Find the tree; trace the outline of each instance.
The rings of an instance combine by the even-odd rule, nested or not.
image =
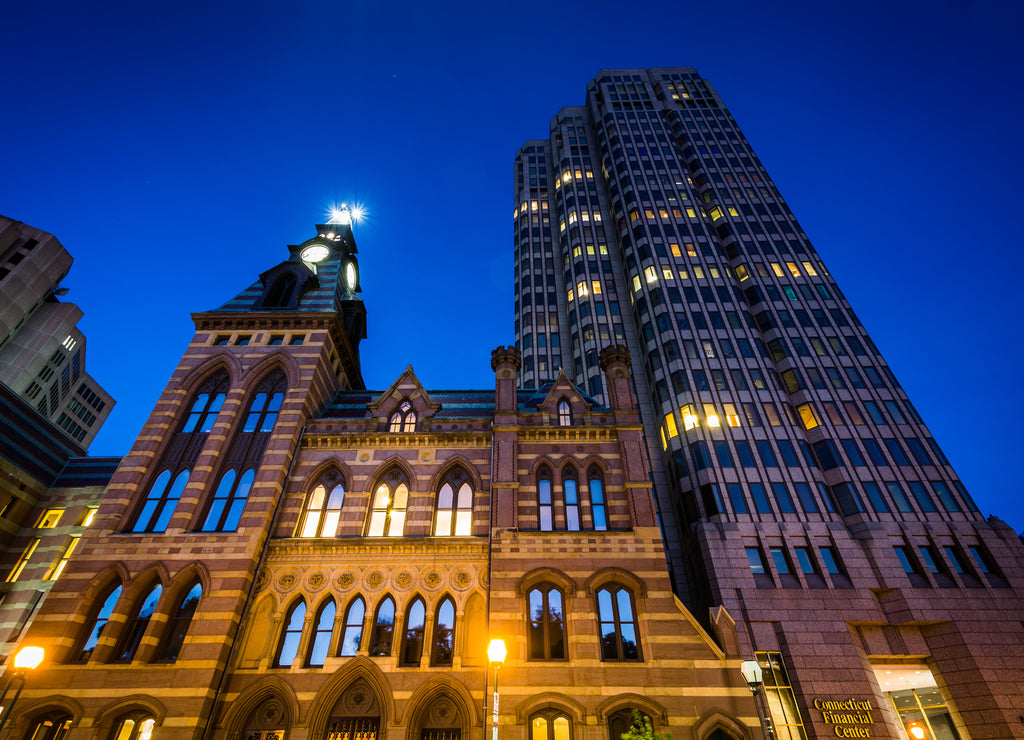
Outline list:
[[[621,740],[671,740],[671,734],[668,732],[659,733],[654,731],[650,717],[634,709],[633,712],[633,721],[631,726],[626,732],[621,735]]]

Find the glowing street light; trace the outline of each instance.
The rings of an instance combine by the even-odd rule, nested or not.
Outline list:
[[[507,654],[506,647],[504,641],[500,639],[492,639],[489,644],[487,652],[490,663],[494,665],[493,719],[492,724],[492,736],[491,740],[498,740],[499,697],[498,688],[498,670],[505,659]]]
[[[26,646],[15,655],[14,662],[15,670],[0,693],[0,732],[13,712],[16,703],[24,687],[27,672],[35,669],[42,661],[44,657],[44,649],[34,646]],[[17,680],[17,688],[8,706],[6,699],[11,686]]]
[[[741,663],[741,674],[754,696],[756,710],[765,740],[773,740],[775,735],[770,719],[767,715],[766,709],[763,705],[764,700],[763,691],[763,670],[757,660],[748,660]]]

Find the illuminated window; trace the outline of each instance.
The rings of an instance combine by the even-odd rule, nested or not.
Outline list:
[[[96,603],[101,604],[89,622],[90,626],[88,631],[83,631],[84,638],[75,652],[74,662],[85,662],[90,658],[107,624],[121,593],[123,587],[119,584],[111,589],[103,600]]]
[[[87,507],[78,523],[78,526],[86,527],[91,526],[99,507]]]
[[[741,420],[734,404],[728,403],[724,403],[724,411],[727,425],[731,427],[737,427],[741,426]]]
[[[25,737],[29,740],[65,740],[70,730],[72,719],[69,715],[59,711],[55,711],[38,718],[34,722],[31,729]]]
[[[338,533],[338,527],[344,499],[344,490],[343,483],[339,481],[331,487],[330,494],[327,494],[327,487],[324,482],[318,483],[308,497],[306,511],[304,515],[300,537],[335,537]]]
[[[121,636],[114,652],[114,662],[127,663],[132,661],[155,611],[162,593],[162,586],[157,583],[142,600],[138,609],[122,628]]]
[[[703,409],[706,422],[708,426],[713,428],[721,426],[720,418],[714,405],[712,404],[703,404]]]
[[[724,217],[724,215],[720,207],[714,206],[710,211],[711,218],[716,221]]]
[[[396,468],[391,470],[385,480],[380,483],[375,491],[370,519],[367,531],[367,536],[402,536],[404,532],[404,526],[408,497],[408,485],[403,474]]]
[[[374,622],[374,627],[369,651],[371,656],[385,656],[390,655],[392,649],[395,615],[395,604],[393,599],[388,595],[378,606]]]
[[[400,405],[397,411],[393,413],[390,419],[390,432],[415,432],[416,426],[417,416],[409,401],[405,400]]]
[[[591,284],[592,293],[595,295],[599,295],[602,293],[602,289],[600,281],[594,280]]]
[[[306,611],[305,602],[300,598],[289,610],[284,621],[284,625],[273,665],[279,668],[287,668],[291,666],[298,654],[299,644],[303,630]]]
[[[64,509],[55,508],[51,509],[46,509],[39,518],[36,524],[36,528],[55,528],[64,512]]]
[[[357,596],[349,606],[345,616],[344,625],[344,631],[339,646],[339,656],[354,656],[358,652],[361,642],[365,612],[365,603],[362,598]]]
[[[796,701],[794,692],[782,659],[782,654],[778,652],[756,652],[755,657],[762,669],[763,675],[762,687],[778,736],[790,738],[794,740],[806,740],[807,736]]]
[[[665,416],[665,428],[668,438],[673,438],[678,435],[678,431],[675,420],[674,413],[670,412]]]
[[[44,580],[55,580],[59,578],[67,563],[77,546],[79,541],[79,536],[73,536],[68,538],[59,556],[57,557],[44,576]]]
[[[700,422],[699,417],[694,406],[686,405],[681,408],[681,413],[683,421],[684,430],[690,430],[699,426]]]
[[[774,263],[770,263],[771,267],[776,276],[780,277],[784,277],[785,273],[782,267],[779,263]]]
[[[809,430],[819,426],[820,422],[812,406],[809,404],[801,404],[797,409],[800,419],[804,427]]]
[[[573,422],[571,406],[567,400],[563,399],[558,402],[558,422],[559,426],[571,426]]]
[[[656,282],[658,278],[656,268],[652,266],[645,267],[644,274],[647,282],[650,283]]]
[[[165,628],[164,635],[157,653],[157,662],[175,662],[179,656],[202,594],[202,586],[196,582],[185,594],[178,605]]]
[[[457,469],[450,474],[449,479],[444,482],[438,493],[435,517],[434,534],[438,536],[466,536],[471,535],[473,507],[473,491],[462,471]]]
[[[528,607],[528,655],[530,660],[565,660],[565,629],[562,594],[554,585],[542,584],[530,590],[527,595]]]
[[[601,660],[619,661],[626,660],[640,660],[640,652],[637,631],[637,625],[631,592],[623,586],[613,584],[599,589],[597,593],[597,600],[600,628]]]
[[[136,713],[128,717],[120,719],[115,733],[111,736],[113,740],[151,740],[156,720],[141,713]]]
[[[21,574],[41,540],[36,538],[26,546],[11,572],[5,581],[9,583],[15,582]]]

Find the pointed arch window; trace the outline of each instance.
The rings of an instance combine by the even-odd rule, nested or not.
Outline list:
[[[598,611],[600,624],[601,660],[614,661],[641,660],[638,633],[632,594],[626,587],[613,584],[599,589],[597,593]]]
[[[404,630],[401,652],[401,664],[408,666],[419,666],[422,657],[425,622],[425,606],[423,600],[418,597],[410,605],[405,613]]]
[[[178,658],[202,594],[202,586],[197,581],[186,593],[176,608],[165,629],[164,637],[158,650],[157,657],[157,662],[174,662]]]
[[[603,478],[601,471],[597,465],[592,465],[588,472],[588,485],[591,508],[591,515],[594,529],[600,531],[607,530],[607,514]]]
[[[565,660],[565,629],[562,591],[550,584],[542,584],[528,591],[528,639],[529,659],[534,660]]]
[[[294,274],[286,273],[277,278],[272,284],[263,301],[263,308],[288,308],[294,305],[293,297],[298,283]]]
[[[265,432],[270,432],[274,427],[282,405],[286,386],[286,380],[283,373],[277,371],[269,376],[258,387],[250,403],[242,433]]]
[[[315,626],[308,650],[306,661],[307,667],[319,667],[323,666],[328,653],[334,625],[336,610],[334,599],[329,599],[320,608],[314,622]]]
[[[378,606],[374,622],[374,628],[371,643],[370,654],[374,656],[386,656],[391,654],[394,631],[395,612],[395,601],[388,595]]]
[[[438,536],[467,536],[472,533],[473,491],[463,470],[456,469],[449,474],[438,492],[437,507],[435,518],[434,534]]]
[[[404,532],[404,526],[409,493],[408,484],[404,476],[399,469],[392,469],[378,485],[374,494],[370,519],[367,529],[367,536],[402,536]]]
[[[554,709],[550,709],[532,716],[530,720],[530,740],[572,740],[572,726],[570,718],[564,713]]]
[[[363,630],[365,611],[365,603],[361,597],[356,597],[349,606],[345,617],[343,634],[339,647],[339,656],[353,656],[357,654],[360,647]]]
[[[129,527],[130,531],[138,533],[164,532],[170,522],[182,493],[188,481],[191,470],[223,405],[230,379],[225,371],[218,371],[199,386],[178,432],[173,435],[160,463],[156,468],[160,472],[152,484]]]
[[[236,472],[233,467],[225,472],[217,488],[205,521],[202,527],[202,531],[235,531],[237,527],[255,477],[256,471],[255,467],[249,467],[236,481]]]
[[[341,480],[333,485],[322,481],[313,488],[307,499],[307,508],[302,520],[301,537],[337,537],[345,491]],[[328,485],[331,489],[328,495]]]
[[[112,740],[151,740],[156,720],[143,712],[136,712],[118,719],[115,732],[111,736]]]
[[[274,667],[290,667],[297,656],[303,629],[306,612],[306,603],[300,598],[291,608],[287,614],[274,661]]]
[[[538,522],[540,531],[552,531],[554,522],[554,516],[552,490],[552,478],[550,470],[545,466],[539,469],[537,474],[538,492]]]
[[[437,666],[450,666],[453,662],[456,612],[454,603],[450,597],[446,597],[439,606],[436,613],[432,644],[431,664]]]
[[[567,466],[563,471],[562,478],[565,513],[565,529],[571,531],[578,531],[580,527],[580,511],[577,472],[572,466]]]
[[[55,711],[38,718],[34,722],[31,729],[25,737],[31,740],[63,740],[69,733],[72,721],[71,716],[61,711]]]
[[[558,404],[558,422],[559,426],[571,426],[573,423],[573,418],[571,406],[566,399],[561,399]]]
[[[164,532],[174,512],[189,478],[190,469],[181,470],[171,483],[172,469],[165,469],[157,478],[147,494],[142,507],[132,527],[132,532]]]
[[[86,662],[91,656],[109,621],[111,615],[122,591],[122,585],[118,584],[109,591],[91,621],[91,626],[84,634],[84,640],[75,652],[74,662]]]
[[[390,416],[389,432],[414,432],[416,428],[417,415],[411,404],[408,400],[403,400],[398,409]]]
[[[155,611],[162,592],[162,585],[156,584],[143,599],[139,608],[123,628],[122,634],[114,654],[114,662],[127,663],[132,661]]]

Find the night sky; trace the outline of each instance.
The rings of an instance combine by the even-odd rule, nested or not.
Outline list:
[[[90,451],[96,455],[126,454],[194,331],[188,313],[217,307],[287,256],[285,245],[306,240],[333,202],[364,203],[370,218],[356,228],[369,330],[361,351],[367,387],[384,389],[410,362],[427,388],[494,387],[488,352],[513,340],[513,155],[526,139],[547,137],[549,119],[563,106],[583,104],[586,84],[601,68],[693,66],[717,88],[812,241],[983,511],[1024,529],[1024,503],[1017,474],[1024,416],[1018,283],[1005,278],[1024,274],[1024,256],[1014,224],[1022,207],[1024,76],[1019,49],[1024,3],[1003,2],[455,3],[248,2],[7,3],[0,46],[0,213],[56,234],[75,258],[66,299],[83,307],[88,370],[119,402]]]

